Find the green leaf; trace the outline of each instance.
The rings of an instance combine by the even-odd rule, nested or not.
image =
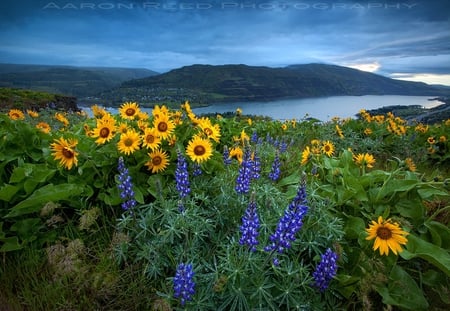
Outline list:
[[[401,257],[407,260],[412,259],[416,257],[422,258],[441,270],[448,276],[450,276],[450,253],[435,245],[425,241],[416,236],[412,234],[407,235],[408,241],[405,249],[400,254]]]
[[[344,230],[346,235],[349,239],[356,239],[362,234],[360,233],[365,233],[365,223],[363,219],[358,217],[348,216],[347,217],[347,221],[346,221]]]
[[[26,199],[22,201],[13,207],[10,212],[4,217],[14,217],[35,212],[41,209],[43,204],[51,201],[56,202],[62,200],[66,200],[74,196],[80,195],[83,191],[83,188],[76,184],[61,184],[57,185],[49,184],[35,191]]]
[[[3,244],[0,249],[0,252],[5,252],[18,250],[24,247],[19,243],[18,237],[15,236],[13,237],[4,238],[0,239],[0,242],[3,242]]]
[[[392,270],[389,276],[388,286],[375,289],[383,298],[383,303],[386,304],[391,305],[410,310],[427,310],[429,306],[427,301],[423,295],[423,291],[418,286],[412,277],[398,265],[395,265]]]
[[[11,200],[20,189],[20,187],[8,184],[0,188],[0,200],[7,201],[5,202],[10,202]]]

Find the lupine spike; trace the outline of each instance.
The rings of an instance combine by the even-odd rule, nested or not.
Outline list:
[[[247,148],[244,153],[242,162],[239,168],[239,172],[238,176],[236,180],[236,184],[235,189],[237,193],[241,194],[245,194],[249,192],[250,188],[250,183],[252,175],[253,169],[253,165],[252,161],[250,157],[250,150]]]
[[[119,157],[118,164],[119,178],[118,176],[119,181],[118,188],[120,191],[120,196],[123,201],[121,205],[123,210],[128,210],[132,208],[137,204],[134,198],[135,194],[132,188],[133,187],[130,175],[128,170],[125,165],[122,157]]]
[[[278,224],[274,233],[269,238],[271,243],[265,247],[265,251],[282,253],[285,249],[289,249],[291,246],[291,242],[295,241],[296,237],[295,238],[296,233],[300,230],[303,224],[303,216],[307,213],[308,209],[306,198],[306,185],[303,181],[299,188],[296,196],[285,211]]]
[[[331,280],[336,274],[337,270],[337,266],[336,262],[337,262],[338,255],[329,248],[325,252],[321,257],[321,262],[317,265],[316,269],[313,273],[314,283],[313,285],[318,288],[321,292],[325,291],[328,287]]]
[[[242,225],[240,226],[241,236],[239,241],[240,245],[247,245],[252,252],[257,250],[255,246],[259,244],[257,239],[259,234],[259,225],[260,227],[259,219],[257,211],[257,206],[253,196],[242,218]]]
[[[175,172],[176,188],[179,194],[179,197],[182,198],[186,197],[190,192],[191,191],[190,187],[188,170],[188,166],[185,158],[182,153],[179,151],[176,153],[178,154],[178,158],[177,167]]]
[[[278,153],[277,153],[274,159],[271,170],[269,174],[269,178],[273,181],[277,181],[280,176],[281,172],[280,169],[280,165],[281,165]]]
[[[191,301],[192,297],[195,293],[195,284],[193,280],[194,274],[192,264],[188,264],[180,263],[177,268],[175,276],[173,280],[174,292],[174,297],[180,299],[181,306],[184,306],[186,302]]]

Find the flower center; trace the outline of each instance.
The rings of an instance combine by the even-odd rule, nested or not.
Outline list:
[[[195,146],[194,151],[193,149],[195,155],[200,156],[205,154],[206,153],[206,149],[203,146],[199,145],[197,146]]]
[[[101,129],[99,133],[100,135],[100,137],[105,138],[109,136],[110,130],[107,128],[105,127]]]
[[[128,116],[132,116],[136,113],[135,109],[131,108],[128,108],[125,112],[126,115]]]
[[[162,158],[160,156],[156,156],[152,158],[152,164],[156,166],[160,165],[162,162]]]
[[[389,240],[392,236],[392,231],[389,229],[385,227],[381,227],[377,229],[377,236],[384,240]]]
[[[126,140],[125,138],[124,144],[128,147],[132,146],[134,141],[132,139],[128,138]]]
[[[168,126],[167,123],[163,122],[159,122],[157,127],[158,129],[158,131],[163,132],[164,132],[168,130]]]
[[[147,135],[146,138],[146,142],[149,143],[153,143],[155,141],[155,137],[152,135]]]
[[[62,155],[63,154],[65,158],[70,159],[74,157],[74,152],[68,148],[66,147],[64,147],[62,151]]]
[[[211,136],[213,133],[213,131],[209,128],[205,128],[204,131],[207,136]]]

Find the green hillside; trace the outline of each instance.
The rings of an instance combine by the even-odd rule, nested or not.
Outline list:
[[[179,102],[185,100],[201,103],[207,103],[225,101],[263,101],[284,98],[298,98],[345,95],[425,95],[437,96],[449,94],[449,92],[424,83],[395,80],[382,76],[345,67],[321,64],[309,64],[305,65],[296,65],[280,68],[274,68],[259,66],[235,65],[222,65],[218,66],[206,65],[195,65],[179,68],[166,73],[145,78],[126,81],[119,87],[102,93],[101,98],[108,98],[113,103],[114,99],[123,98],[144,103],[154,101],[168,101]]]
[[[120,85],[124,81],[146,77],[157,74],[156,72],[147,69],[131,68],[88,67],[55,66],[35,65],[0,64],[0,87],[19,88],[55,93],[63,94],[80,98],[92,97],[101,92]]]

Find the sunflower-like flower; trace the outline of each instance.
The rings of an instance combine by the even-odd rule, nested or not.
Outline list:
[[[69,125],[69,121],[64,114],[58,112],[56,113],[55,114],[55,119],[64,124],[64,126],[68,126]]]
[[[97,138],[96,143],[99,144],[104,144],[109,141],[114,137],[116,130],[115,123],[114,119],[106,118],[102,117],[104,118],[98,120],[96,128],[93,129],[91,134],[93,138]]]
[[[121,134],[120,139],[117,146],[119,151],[127,155],[128,155],[139,149],[140,141],[140,137],[138,133],[133,130],[129,130],[125,133]]]
[[[311,151],[309,146],[306,146],[302,152],[301,161],[301,165],[306,165],[309,161],[312,155],[311,156]]]
[[[406,158],[404,162],[406,166],[406,167],[409,171],[414,172],[416,171],[416,166],[413,160],[414,159],[407,157],[409,158]]]
[[[25,119],[24,113],[21,110],[17,109],[11,109],[8,113],[9,118],[12,120],[21,120]]]
[[[365,240],[370,240],[375,239],[373,249],[375,252],[378,248],[381,255],[389,255],[389,249],[396,255],[403,251],[401,245],[406,245],[407,241],[406,235],[408,235],[408,233],[400,228],[399,223],[393,222],[389,219],[383,220],[382,216],[378,216],[378,222],[372,221],[368,228],[365,229],[368,234]]]
[[[243,154],[244,154],[243,150],[239,147],[234,147],[229,150],[229,158],[236,158],[240,165],[242,163],[243,159]]]
[[[39,113],[33,110],[28,109],[27,112],[27,113],[30,117],[35,118],[39,117]]]
[[[147,148],[153,150],[157,149],[160,145],[161,144],[161,140],[155,128],[145,128],[143,135],[141,137],[142,141],[142,145]]]
[[[44,122],[38,122],[40,123],[36,124],[36,128],[40,129],[42,132],[46,133],[50,133],[51,129],[50,125],[48,123]]]
[[[335,149],[333,143],[329,141],[326,141],[322,143],[321,151],[325,154],[330,157],[333,155]]]
[[[212,156],[212,145],[209,139],[204,139],[199,136],[195,135],[188,144],[187,148],[186,149],[186,153],[190,158],[193,161],[199,163],[206,161]]]
[[[344,135],[342,130],[337,123],[335,126],[336,133],[340,138],[344,138]]]
[[[163,140],[165,140],[169,138],[172,134],[175,128],[175,124],[173,122],[169,117],[168,114],[164,114],[160,113],[157,118],[156,116],[153,122],[153,125],[157,132],[159,137]]]
[[[124,119],[133,120],[139,115],[140,111],[140,109],[137,103],[133,102],[125,102],[124,105],[123,103],[119,109],[119,112],[122,118]]]
[[[62,138],[58,139],[55,139],[55,142],[51,144],[51,148],[53,152],[52,154],[55,160],[59,160],[61,165],[65,167],[70,170],[74,165],[77,166],[78,162],[77,157],[78,153],[76,152],[75,148],[78,143],[77,139],[67,139]]]
[[[358,153],[360,154],[353,155],[353,159],[356,164],[361,167],[373,168],[374,163],[376,162],[374,157],[370,154],[366,153]]]
[[[209,118],[201,118],[199,121],[198,125],[206,136],[206,137],[215,141],[215,142],[219,142],[220,140],[221,133],[220,132],[220,128],[218,124],[212,124]]]
[[[150,158],[150,160],[145,163],[145,164],[152,173],[157,173],[165,170],[169,163],[168,156],[166,152],[161,150],[162,149],[158,149],[150,153],[147,154]]]

